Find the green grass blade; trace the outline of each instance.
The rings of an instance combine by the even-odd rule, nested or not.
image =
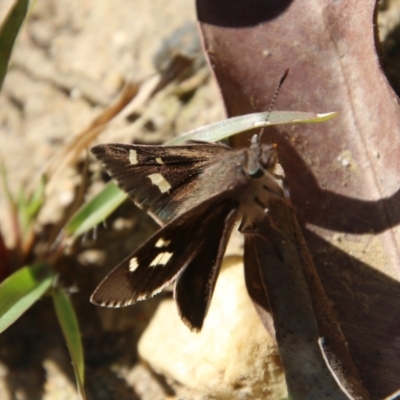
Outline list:
[[[26,213],[28,217],[30,222],[36,219],[37,216],[43,205],[45,200],[45,196],[46,180],[45,176],[41,176],[39,183],[35,187],[33,193],[29,197],[27,205]]]
[[[249,114],[219,121],[190,131],[165,143],[165,145],[178,145],[183,143],[188,140],[200,140],[214,142],[222,140],[239,133],[266,126],[297,123],[313,123],[325,121],[337,115],[337,113],[332,113],[320,114],[309,112],[298,112],[277,111],[273,112],[265,112]]]
[[[44,203],[45,199],[45,189],[46,181],[44,176],[42,176],[40,182],[35,187],[33,193],[26,193],[24,188],[21,188],[18,199],[18,209],[19,219],[21,226],[22,231],[25,236],[28,233],[35,221],[37,216],[41,209]]]
[[[13,323],[28,309],[50,288],[54,274],[43,264],[37,265],[27,266],[20,269],[5,280],[0,285],[0,334]]]
[[[85,204],[74,214],[65,227],[65,233],[74,237],[76,237],[91,229],[104,220],[126,199],[127,195],[120,190],[113,182],[109,182],[101,192],[90,201]]]
[[[11,54],[13,46],[21,26],[26,16],[30,4],[30,0],[17,0],[14,5],[11,9],[6,18],[0,29],[0,89],[1,89],[7,70],[9,61]]]
[[[81,398],[85,400],[84,383],[84,361],[82,341],[77,318],[70,299],[62,289],[57,288],[53,288],[53,300],[57,316],[70,354],[74,370],[78,391]]]

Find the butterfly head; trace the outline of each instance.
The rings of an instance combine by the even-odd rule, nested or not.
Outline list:
[[[248,160],[247,159],[246,171],[248,176],[254,179],[258,179],[268,174],[273,174],[275,167],[278,162],[277,147],[275,144],[271,145],[263,144],[259,142],[259,137],[256,135],[254,135],[251,143]]]

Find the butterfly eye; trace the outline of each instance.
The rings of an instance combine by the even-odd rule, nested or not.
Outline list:
[[[253,171],[249,171],[249,176],[253,179],[258,179],[264,176],[264,168],[259,168]]]

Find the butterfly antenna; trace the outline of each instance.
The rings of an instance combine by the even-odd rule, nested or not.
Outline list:
[[[289,68],[287,68],[284,73],[280,80],[276,89],[269,108],[267,112],[267,115],[265,121],[266,122],[268,121],[271,113],[273,109],[279,93],[282,86],[289,73]],[[261,137],[264,132],[264,126],[260,131],[257,139],[260,143]]]

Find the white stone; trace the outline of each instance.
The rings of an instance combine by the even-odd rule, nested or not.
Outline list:
[[[164,300],[140,340],[138,349],[141,357],[157,371],[205,395],[218,399],[240,400],[251,399],[277,400],[287,397],[287,392],[283,372],[274,339],[267,333],[261,322],[247,293],[244,282],[243,266],[241,256],[225,257],[223,269],[219,277],[210,308],[201,333],[193,333],[180,321],[174,300]]]

